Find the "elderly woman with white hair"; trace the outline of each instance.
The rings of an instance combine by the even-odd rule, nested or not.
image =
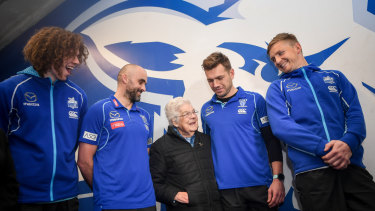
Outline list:
[[[198,131],[198,121],[197,112],[188,100],[181,97],[173,98],[166,106],[165,110],[169,125],[167,133],[160,138],[151,146],[150,153],[150,169],[154,186],[157,201],[166,204],[168,211],[218,211],[222,210],[220,201],[220,197],[215,178],[212,159],[210,137]]]

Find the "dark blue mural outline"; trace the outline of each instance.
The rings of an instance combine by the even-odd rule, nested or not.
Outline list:
[[[256,60],[266,63],[264,67],[263,67],[261,71],[261,75],[262,79],[268,82],[272,82],[279,77],[278,73],[279,73],[278,69],[274,65],[267,55],[267,50],[264,48],[249,44],[244,43],[228,42],[224,42],[216,47],[224,48],[235,52],[242,56],[245,61],[244,66],[238,68],[251,73],[249,74],[255,75],[255,71],[259,64]],[[322,65],[328,58],[346,42],[350,38],[347,38],[330,47],[317,53],[305,57],[308,63],[312,63],[318,66]]]

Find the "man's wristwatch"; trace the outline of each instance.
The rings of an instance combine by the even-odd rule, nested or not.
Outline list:
[[[281,174],[273,175],[273,179],[279,179],[280,181],[284,181],[285,177],[283,173],[279,173]]]

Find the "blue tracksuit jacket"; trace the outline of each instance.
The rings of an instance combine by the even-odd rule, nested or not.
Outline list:
[[[87,101],[85,93],[76,85],[69,80],[63,81],[57,81],[52,85],[50,78],[41,78],[33,68],[29,67],[17,75],[10,78],[0,83],[0,127],[8,133],[10,148],[14,161],[17,175],[17,179],[20,184],[19,202],[24,203],[30,203],[49,202],[68,199],[77,196],[78,192],[78,174],[75,159],[75,152],[77,147],[80,121],[87,108]]]
[[[308,65],[281,76],[281,79],[274,81],[270,86],[267,92],[266,100],[269,119],[274,135],[284,142],[288,145],[288,154],[293,164],[295,174],[328,166],[322,161],[321,157],[328,152],[323,152],[325,144],[332,140],[341,140],[348,144],[351,149],[353,154],[350,160],[352,164],[364,167],[362,162],[363,154],[363,148],[361,144],[364,139],[366,134],[364,118],[355,88],[353,86],[341,72],[333,70],[321,70],[316,66],[312,65]]]

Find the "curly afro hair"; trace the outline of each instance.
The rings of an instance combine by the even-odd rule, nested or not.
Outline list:
[[[42,76],[53,66],[57,70],[62,66],[64,59],[68,58],[72,58],[77,56],[80,64],[85,63],[88,56],[88,50],[84,44],[82,36],[78,34],[68,31],[62,28],[56,27],[44,27],[38,31],[29,39],[23,50],[24,57],[26,61],[30,62],[39,75]]]

